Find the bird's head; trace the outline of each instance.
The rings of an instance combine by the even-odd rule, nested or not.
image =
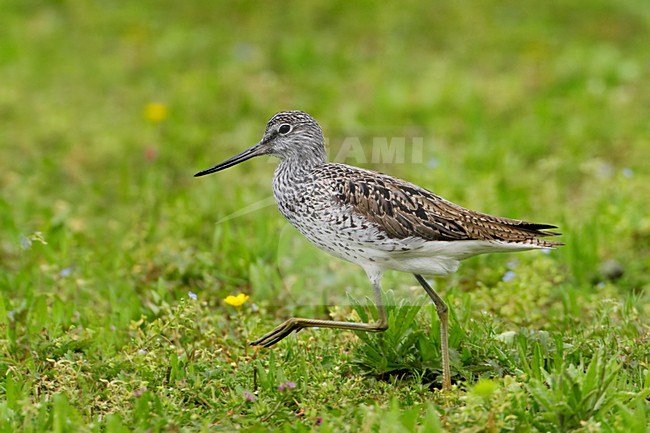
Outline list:
[[[303,111],[287,111],[278,113],[270,119],[260,142],[239,154],[228,159],[206,170],[196,173],[195,177],[202,176],[222,170],[240,163],[256,156],[269,155],[301,164],[320,163],[325,162],[325,154],[323,133],[320,127],[313,117]]]

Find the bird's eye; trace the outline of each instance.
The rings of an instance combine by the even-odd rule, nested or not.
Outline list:
[[[285,135],[289,133],[292,129],[291,125],[287,124],[283,124],[279,127],[278,131],[280,134]]]

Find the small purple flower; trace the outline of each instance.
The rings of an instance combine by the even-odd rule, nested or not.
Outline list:
[[[59,272],[59,276],[64,278],[70,276],[72,273],[74,268],[71,266],[64,268]]]
[[[189,298],[193,300],[197,300],[198,298],[197,294],[193,293],[195,292],[189,291],[188,296]]]
[[[633,174],[634,174],[632,169],[625,167],[627,168],[623,168],[622,172],[623,176],[629,178],[633,176]]]
[[[251,402],[255,401],[256,398],[255,397],[251,392],[245,391],[243,394],[244,398],[248,401],[252,401]]]
[[[281,391],[283,392],[288,389],[295,389],[296,387],[296,383],[291,381],[286,381],[278,386],[279,391]]]
[[[516,277],[516,273],[512,271],[508,271],[503,275],[502,280],[503,282],[507,282],[511,281]]]
[[[237,60],[242,61],[249,61],[253,59],[255,55],[256,51],[255,45],[248,43],[240,42],[235,44],[232,48],[231,52],[233,57]]]
[[[32,245],[32,240],[25,236],[21,236],[20,241],[21,248],[24,250],[26,250],[30,249]]]
[[[317,416],[315,420],[315,424],[316,426],[320,426],[321,425],[323,420],[322,416]]]

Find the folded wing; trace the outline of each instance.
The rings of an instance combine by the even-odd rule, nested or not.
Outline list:
[[[341,172],[333,173],[324,172],[323,176],[333,185],[334,200],[351,207],[352,211],[374,223],[391,238],[400,239],[411,237],[418,237],[430,241],[491,240],[512,243],[520,243],[538,247],[552,248],[562,243],[538,238],[559,235],[559,233],[546,230],[558,228],[552,225],[535,223],[484,214],[467,209],[446,200],[416,185],[387,176],[352,167],[339,165],[339,169],[344,166],[347,170],[346,176],[341,176]]]

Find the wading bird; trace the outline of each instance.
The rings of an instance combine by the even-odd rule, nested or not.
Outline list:
[[[386,330],[388,326],[380,285],[385,270],[396,270],[413,274],[435,305],[440,321],[442,372],[442,385],[445,390],[451,387],[448,346],[448,307],[422,275],[446,275],[456,271],[461,260],[483,253],[506,252],[557,247],[560,243],[539,238],[560,234],[549,230],[556,226],[493,216],[469,210],[450,202],[423,188],[387,175],[347,165],[327,162],[323,134],[319,125],[309,114],[299,111],[277,113],[269,121],[261,141],[252,147],[213,167],[195,174],[201,176],[220,171],[259,155],[271,155],[280,159],[273,180],[274,197],[283,216],[317,247],[335,256],[359,265],[364,269],[372,285],[378,313],[378,321],[372,324],[301,318],[291,318],[250,344],[270,347],[294,331],[310,327],[318,327],[377,332]]]

